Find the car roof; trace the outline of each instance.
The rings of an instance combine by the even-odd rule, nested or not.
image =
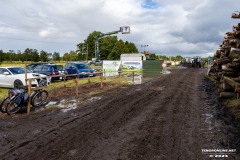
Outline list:
[[[29,63],[32,64],[55,64],[52,62],[35,62],[33,63]]]
[[[34,63],[29,64],[26,66],[32,65],[36,65],[49,64],[55,64],[51,62],[36,62]]]
[[[17,66],[2,66],[4,67],[0,67],[1,68],[23,68],[25,67]]]
[[[66,62],[69,63],[75,63],[86,64],[85,62]]]

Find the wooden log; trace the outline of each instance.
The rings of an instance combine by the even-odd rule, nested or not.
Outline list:
[[[224,71],[221,73],[225,76],[232,77],[237,77],[239,75],[235,72],[228,72]]]
[[[238,48],[231,48],[230,54],[229,54],[228,58],[232,61],[235,59],[239,59],[240,57],[240,49]]]
[[[240,82],[240,77],[235,77],[237,78],[230,78],[236,82]]]
[[[240,66],[240,63],[238,62],[234,62],[227,64],[227,67],[235,70],[239,70]]]
[[[233,80],[225,76],[223,78],[224,82],[225,82],[234,88],[235,88],[237,83]]]
[[[223,57],[225,58],[220,58],[215,61],[216,64],[219,65],[227,64],[228,63],[232,61],[227,57]]]
[[[239,40],[240,36],[240,31],[234,31],[234,38],[238,38]]]
[[[240,23],[237,24],[239,25],[233,25],[233,31],[240,31]]]
[[[234,88],[225,82],[222,82],[221,85],[221,90],[226,92],[230,92],[228,91],[233,92],[234,92]]]
[[[220,98],[230,98],[235,97],[235,93],[233,92],[220,92]]]
[[[237,71],[231,68],[225,68],[227,67],[223,68],[222,66],[222,71],[229,72],[237,72]]]
[[[240,13],[238,12],[234,12],[236,13],[232,13],[232,17],[231,18],[237,19],[235,18],[240,18]]]
[[[235,93],[240,93],[240,88],[235,88]]]

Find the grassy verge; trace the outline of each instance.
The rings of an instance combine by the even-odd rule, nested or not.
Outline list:
[[[8,90],[9,89],[4,88],[0,88],[0,101],[5,97],[7,96]]]
[[[239,128],[240,126],[240,99],[232,98],[228,98],[230,99],[223,99],[223,103],[226,108],[232,113],[234,114],[236,122]],[[213,84],[215,88],[216,89],[217,89],[217,85],[213,77],[208,75],[205,75],[206,78],[210,80]]]
[[[240,99],[235,99],[235,98],[233,99],[229,99],[224,101],[224,104],[226,107],[227,108],[234,114],[236,123],[237,123],[237,126],[240,127]]]
[[[48,91],[49,91],[65,87],[71,87],[76,86],[76,84],[75,79],[72,79],[65,82],[63,81],[58,81],[51,83],[48,87],[44,88]],[[81,78],[77,80],[77,85],[80,86],[86,84],[90,82],[91,83],[100,83],[101,81],[100,77],[92,77],[91,76],[90,81],[86,78]],[[121,84],[126,85],[127,83],[127,82],[126,78],[120,78],[108,77],[104,77],[103,80],[103,82],[108,82]],[[6,98],[9,89],[5,88],[0,88],[0,102],[5,96]],[[73,92],[75,92],[74,90]]]

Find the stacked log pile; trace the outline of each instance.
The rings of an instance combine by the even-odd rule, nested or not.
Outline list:
[[[239,97],[240,89],[240,23],[237,23],[239,24],[233,26],[233,31],[231,32],[227,32],[224,37],[224,39],[219,49],[215,52],[214,57],[213,65],[212,66],[209,74],[212,75],[217,83],[219,89],[220,97],[232,97],[237,96],[237,98]],[[238,12],[232,14],[232,18],[240,18],[240,13]]]

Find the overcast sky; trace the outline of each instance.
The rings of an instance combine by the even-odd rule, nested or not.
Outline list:
[[[92,31],[100,31],[103,33],[119,30],[120,26],[131,26],[131,34],[117,34],[118,38],[123,40],[132,42],[136,44],[141,53],[144,48],[140,45],[149,45],[144,49],[157,54],[190,56],[197,55],[206,57],[214,53],[221,43],[226,32],[232,31],[232,26],[237,24],[240,20],[231,19],[231,14],[235,11],[240,11],[240,0],[22,0],[0,0],[0,49],[5,51],[14,50],[17,52],[19,50],[23,51],[27,48],[37,49],[38,51],[44,50],[51,53],[55,51],[63,54],[72,50],[76,50],[76,44],[82,42]]]

